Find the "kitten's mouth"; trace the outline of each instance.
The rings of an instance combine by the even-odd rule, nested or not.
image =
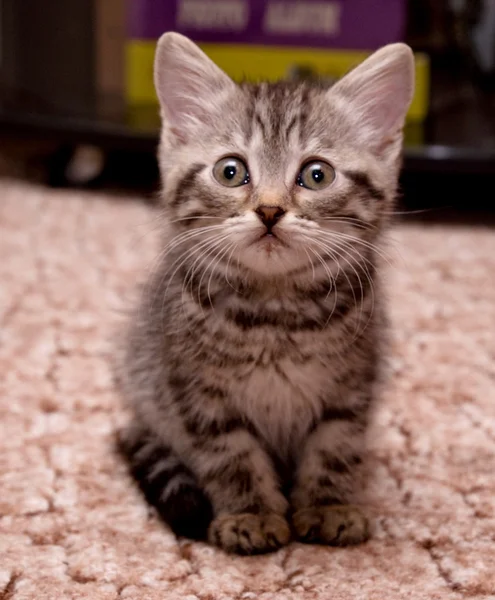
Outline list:
[[[262,235],[258,236],[256,240],[252,244],[260,246],[269,253],[278,247],[286,247],[289,245],[278,235],[272,231],[265,231]]]

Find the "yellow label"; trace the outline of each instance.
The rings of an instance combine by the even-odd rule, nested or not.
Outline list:
[[[126,45],[126,55],[125,59],[126,65],[126,98],[130,104],[140,104],[157,103],[158,100],[155,93],[153,72],[154,68],[154,60],[156,41],[143,41],[133,40]]]
[[[340,78],[352,68],[364,60],[371,53],[359,51],[316,49],[228,44],[199,44],[208,56],[221,68],[235,80],[276,80],[287,78],[295,66],[307,68],[317,75],[323,77]],[[156,41],[131,40],[127,46],[126,67],[127,99],[132,104],[143,104],[157,101],[153,83],[153,66]],[[425,54],[415,54],[416,84],[415,94],[408,113],[408,121],[421,121],[426,117],[429,103],[429,60]]]

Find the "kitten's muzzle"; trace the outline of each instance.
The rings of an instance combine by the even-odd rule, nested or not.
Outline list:
[[[272,229],[283,216],[286,211],[278,206],[271,206],[261,205],[256,208],[255,211],[258,216],[267,229],[267,233],[272,234]]]

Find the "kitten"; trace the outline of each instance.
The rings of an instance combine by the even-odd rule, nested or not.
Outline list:
[[[386,321],[379,276],[380,243],[392,210],[399,172],[403,124],[413,93],[413,56],[406,44],[384,46],[329,89],[306,82],[236,84],[193,43],[179,34],[165,33],[157,44],[155,78],[163,124],[159,156],[163,185],[163,211],[166,221],[160,267],[145,287],[140,306],[131,323],[121,380],[123,394],[135,417],[120,437],[120,446],[142,491],[177,535],[206,539],[228,551],[243,553],[267,552],[288,543],[291,535],[301,541],[340,545],[360,543],[369,537],[368,520],[354,504],[360,464],[365,456],[365,433],[376,398]]]

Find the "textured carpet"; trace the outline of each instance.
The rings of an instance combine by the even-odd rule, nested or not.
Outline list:
[[[394,230],[394,268],[387,274],[395,329],[393,373],[373,435],[374,476],[368,492],[370,510],[375,516],[375,535],[367,545],[346,550],[294,544],[274,555],[250,558],[227,556],[203,544],[179,542],[149,513],[111,449],[113,429],[124,417],[112,388],[109,366],[111,338],[136,282],[153,263],[156,213],[142,202],[66,191],[52,191],[3,180],[0,191],[0,599],[184,600],[271,599],[392,599],[495,598],[495,232],[487,228],[403,225]]]

